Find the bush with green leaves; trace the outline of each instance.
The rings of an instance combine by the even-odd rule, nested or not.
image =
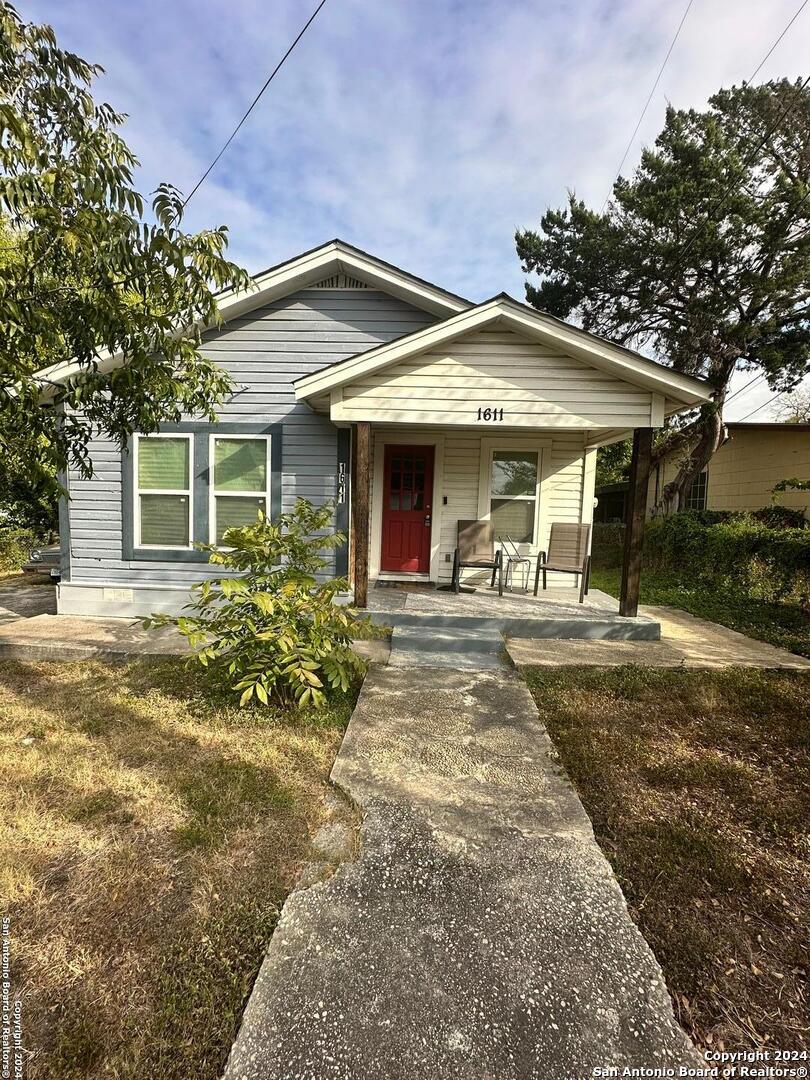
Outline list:
[[[344,535],[328,532],[333,515],[331,506],[315,507],[301,498],[292,511],[271,521],[260,516],[253,525],[225,530],[222,548],[204,544],[210,563],[222,566],[229,574],[218,579],[203,581],[193,587],[194,599],[180,616],[158,614],[145,621],[146,626],[174,625],[185,636],[200,663],[228,681],[243,705],[255,699],[262,704],[322,708],[331,693],[348,690],[352,682],[365,671],[366,663],[352,650],[352,639],[376,636],[380,631],[354,608],[335,601],[338,594],[348,588],[343,577],[319,582],[315,575],[327,565],[323,550],[343,543]]]
[[[13,572],[19,571],[23,564],[27,562],[31,551],[38,543],[38,539],[34,531],[30,529],[12,527],[8,528],[0,528],[0,573]]]
[[[810,529],[803,527],[784,527],[784,523],[796,520],[790,515],[779,517],[780,527],[774,527],[771,520],[763,521],[758,512],[748,514],[723,511],[684,511],[665,518],[653,518],[646,523],[644,542],[644,566],[654,570],[686,570],[695,581],[733,593],[767,601],[806,604],[810,595]],[[612,524],[594,525],[594,566],[600,568],[621,566],[624,526]]]
[[[745,514],[707,525],[691,512],[683,512],[667,518],[654,519],[648,523],[645,535],[645,563],[656,568],[686,568],[698,579],[703,579],[725,589],[768,601],[789,601],[805,604],[810,596],[810,529],[770,528]]]

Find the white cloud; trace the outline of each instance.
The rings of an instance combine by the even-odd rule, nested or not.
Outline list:
[[[255,271],[337,235],[475,300],[505,290],[522,297],[523,283],[512,240],[515,228],[535,225],[546,206],[563,204],[567,187],[600,206],[684,7],[645,0],[551,0],[544,4],[526,0],[405,0],[330,0],[188,209],[190,227],[228,223],[234,255]],[[312,0],[160,0],[111,5],[107,0],[21,0],[21,14],[54,24],[62,44],[107,67],[101,92],[131,116],[125,134],[142,161],[141,190],[168,179],[189,191],[310,12]],[[695,0],[624,171],[660,128],[667,99],[679,106],[702,106],[716,88],[747,78],[795,9],[795,0]],[[798,75],[807,67],[810,10],[801,16],[758,76]]]

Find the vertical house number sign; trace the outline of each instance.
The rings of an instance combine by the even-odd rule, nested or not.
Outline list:
[[[342,504],[347,501],[347,474],[346,463],[341,461],[338,466],[337,489],[337,503]]]

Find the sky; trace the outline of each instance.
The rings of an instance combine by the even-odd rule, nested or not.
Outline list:
[[[564,205],[569,188],[598,209],[609,192],[633,129],[685,8],[680,0],[329,0],[215,169],[187,207],[188,228],[229,225],[232,256],[254,273],[336,236],[476,302],[504,290],[522,300],[525,279],[514,251],[515,228],[536,227],[546,207]],[[53,25],[61,45],[106,68],[93,93],[129,115],[123,135],[142,163],[135,184],[146,194],[163,180],[190,192],[316,4],[311,0],[18,0],[21,17]],[[714,90],[748,79],[798,6],[799,0],[695,0],[623,170],[626,175],[661,128],[666,104],[701,108]],[[810,11],[807,6],[756,78],[805,76],[810,56]],[[746,388],[752,373],[735,375],[726,418],[739,420],[772,397],[763,379]],[[773,409],[766,405],[752,419],[773,419]]]

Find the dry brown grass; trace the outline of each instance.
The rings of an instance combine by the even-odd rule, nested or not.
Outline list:
[[[737,669],[713,672],[628,669],[529,669],[525,675],[562,760],[592,818],[598,840],[612,862],[634,915],[663,968],[681,1021],[699,1044],[730,1049],[810,1047],[810,998],[807,979],[810,960],[810,675]]]
[[[308,849],[308,837],[323,819],[327,778],[351,705],[349,698],[317,719],[285,718],[259,711],[239,710],[199,689],[199,676],[174,661],[113,666],[100,663],[0,663],[0,899],[12,918],[13,977],[24,992],[24,1027],[31,1080],[153,1077],[202,1080],[220,1075],[245,1000],[285,896]]]

